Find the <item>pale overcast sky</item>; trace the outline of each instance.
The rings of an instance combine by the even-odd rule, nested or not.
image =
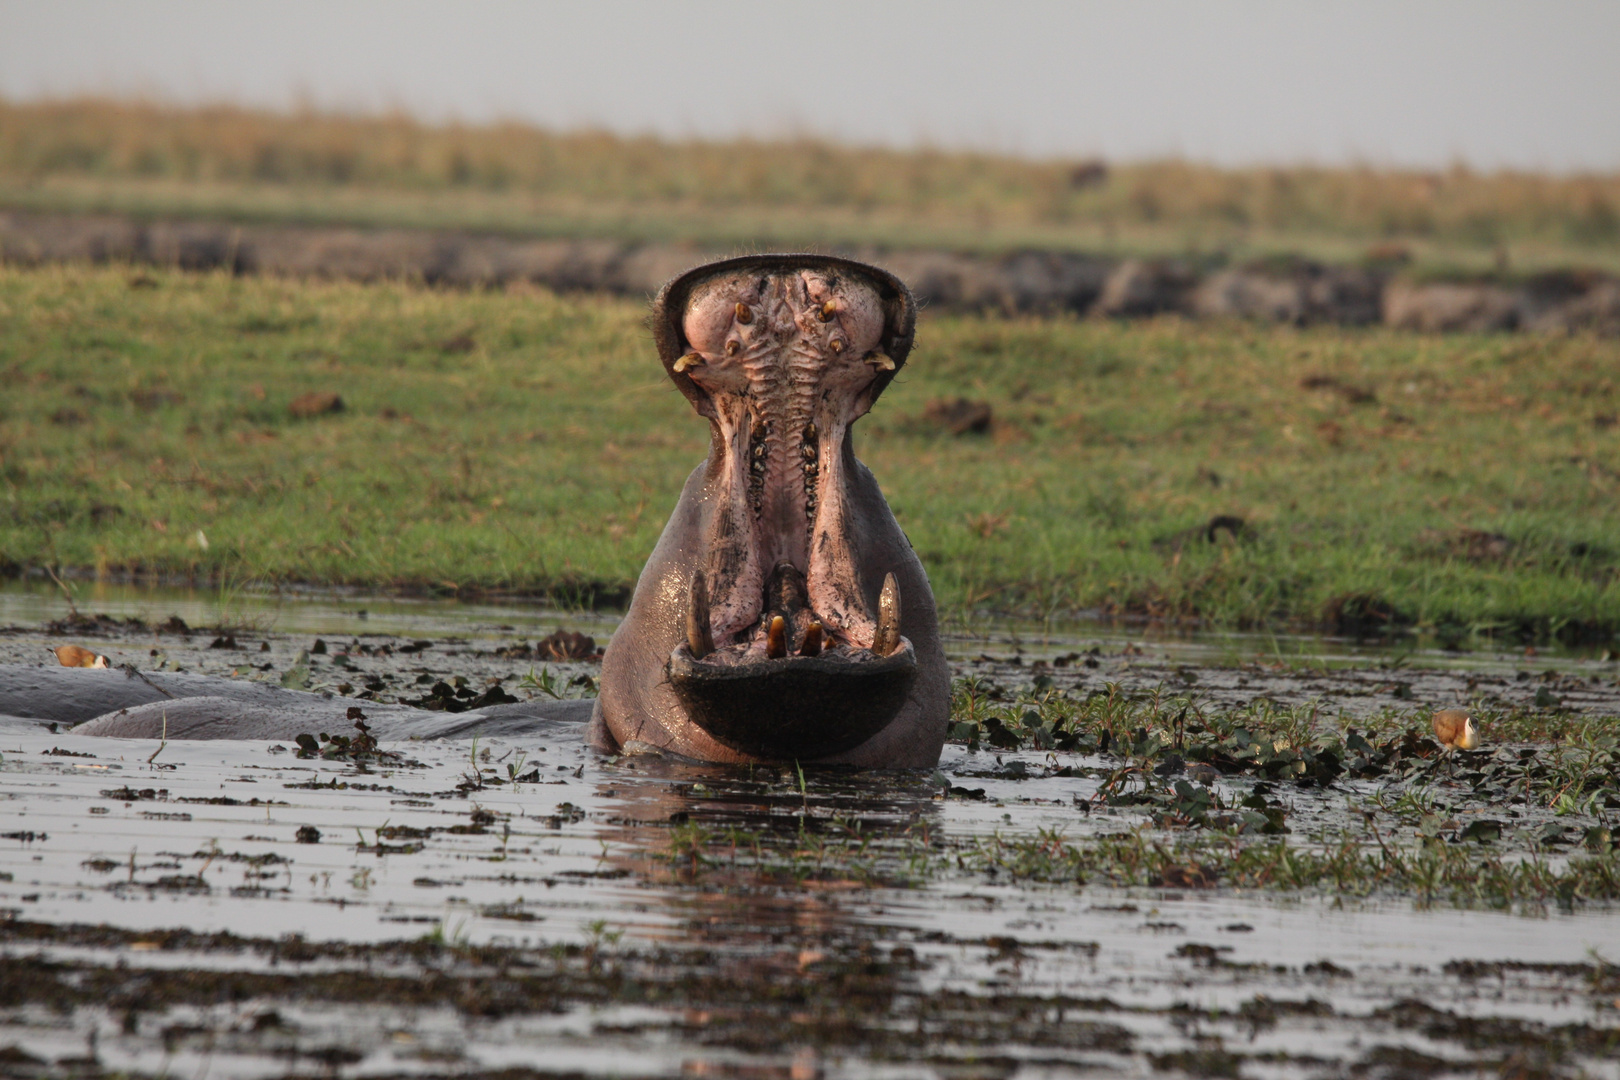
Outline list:
[[[1291,0],[1123,0],[1119,2],[845,2],[841,0],[551,3],[493,0],[429,3],[406,0],[0,0],[0,93],[13,99],[92,93],[135,93],[184,102],[223,100],[284,107],[302,99],[326,107],[373,110],[397,106],[430,118],[519,118],[548,126],[710,137],[812,133],[851,142],[969,147],[1026,154],[1132,159],[1176,155],[1224,163],[1309,162],[1608,170],[1620,169],[1620,3],[1615,0]]]

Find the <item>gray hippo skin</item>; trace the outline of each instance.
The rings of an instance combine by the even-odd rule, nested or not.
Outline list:
[[[589,717],[590,702],[576,700],[517,703],[452,714],[287,689],[262,683],[189,673],[0,665],[0,730],[38,730],[45,724],[72,725],[75,734],[131,738],[208,739],[290,739],[301,733],[354,733],[348,710],[360,706],[374,735],[382,739],[470,737],[476,735],[551,734],[559,724],[578,726]]]
[[[726,260],[694,269],[665,285],[653,305],[652,328],[666,371],[711,427],[710,456],[693,473],[636,587],[629,611],[607,647],[589,739],[604,750],[643,745],[706,761],[734,763],[796,760],[878,767],[929,767],[938,762],[949,718],[949,678],[927,576],[869,471],[856,459],[851,430],[904,363],[913,341],[916,308],[908,289],[890,273],[852,261],[817,255],[759,255]]]

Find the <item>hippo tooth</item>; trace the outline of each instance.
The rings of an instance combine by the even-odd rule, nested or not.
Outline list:
[[[690,592],[690,600],[687,616],[687,638],[689,647],[694,658],[700,660],[714,651],[706,576],[700,569],[693,575]]]
[[[819,313],[820,321],[825,322],[831,321],[839,308],[835,300],[827,300],[821,307]]]
[[[810,657],[818,656],[822,650],[823,627],[820,621],[813,620],[808,623],[804,640],[799,651],[799,656]]]
[[[680,357],[673,363],[673,370],[677,373],[683,373],[690,368],[704,363],[704,359],[699,353],[691,352]]]
[[[900,643],[900,591],[895,575],[891,572],[886,575],[879,598],[879,611],[872,651],[880,656],[888,656],[898,648]]]
[[[753,314],[750,308],[740,300],[735,306],[735,315],[736,321],[740,324],[747,325],[753,322]]]
[[[779,615],[771,617],[768,631],[767,642],[767,657],[773,659],[781,658],[787,656],[786,627],[785,619]]]
[[[896,366],[892,358],[880,351],[874,351],[865,358],[867,363],[872,364],[878,371],[894,371]]]

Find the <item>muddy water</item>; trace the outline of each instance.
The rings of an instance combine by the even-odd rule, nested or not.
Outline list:
[[[985,798],[943,798],[931,776],[713,769],[648,757],[602,759],[571,739],[391,744],[382,761],[300,760],[292,743],[117,742],[12,725],[0,738],[0,1074],[233,1076],[542,1073],[763,1076],[1030,1076],[1180,1072],[1239,1076],[1518,1074],[1619,1076],[1620,912],[1604,905],[1523,913],[1422,909],[1405,899],[1345,902],[1332,895],[1011,884],[954,862],[976,837],[1115,832],[1130,822],[1076,806],[1097,792],[1096,777],[1054,775],[1048,755],[947,748],[940,772]],[[959,670],[1012,684],[1039,669],[1077,687],[1100,681],[1196,686],[1213,699],[1259,693],[1373,712],[1418,695],[1458,694],[1483,679],[1511,701],[1549,671],[1578,708],[1615,711],[1614,668],[1590,658],[1474,655],[1401,664],[1334,642],[1131,641],[1093,626],[1046,636],[1004,627],[953,641]],[[73,639],[124,661],[276,680],[321,635],[330,651],[312,658],[311,685],[382,683],[378,698],[409,696],[420,675],[501,681],[519,697],[537,693],[531,666],[559,693],[589,694],[591,664],[514,661],[499,652],[565,625],[605,639],[610,620],[327,597],[255,608],[239,599],[224,615],[234,647],[210,647],[224,634],[130,629]],[[30,660],[64,639],[40,627],[64,613],[59,597],[0,593],[0,663]],[[155,625],[175,612],[195,627],[221,622],[211,601],[132,594],[80,605]],[[1097,645],[1096,667],[1049,661]]]

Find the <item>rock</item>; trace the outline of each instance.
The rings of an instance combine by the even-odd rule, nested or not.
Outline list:
[[[1328,601],[1324,609],[1324,621],[1337,635],[1360,637],[1382,634],[1404,621],[1394,606],[1382,597],[1365,592],[1338,595]]]
[[[342,412],[345,406],[339,394],[328,392],[308,392],[294,399],[288,406],[288,411],[294,418],[305,419],[321,415]]]
[[[954,399],[937,399],[929,402],[925,407],[923,416],[926,421],[943,428],[955,437],[971,433],[980,434],[988,432],[992,422],[992,411],[989,403],[973,401],[961,397]]]
[[[60,216],[41,216],[4,212],[0,217],[0,260],[17,265],[34,266],[52,262],[83,261],[96,263],[144,261],[143,229],[132,221],[113,217],[95,216],[78,217]]]
[[[1557,314],[1568,305],[1580,299],[1605,279],[1602,274],[1588,270],[1557,270],[1534,275],[1516,289],[1518,305],[1517,327],[1523,329],[1537,329],[1539,324],[1546,322],[1558,322]]]
[[[1022,251],[999,255],[919,250],[854,250],[844,253],[883,267],[907,282],[919,299],[932,308],[1014,314],[1072,311],[1124,318],[1171,312],[1296,324],[1387,325],[1431,332],[1529,329],[1545,332],[1620,335],[1620,283],[1592,271],[1562,271],[1539,275],[1522,284],[1385,282],[1411,254],[1396,244],[1370,250],[1362,266],[1326,266],[1301,258],[1274,259],[1222,270],[1202,280],[1194,267],[1176,260],[1133,259],[1122,262],[1068,252]],[[455,230],[367,229],[317,226],[260,226],[201,221],[143,223],[111,216],[42,215],[0,212],[0,262],[29,266],[66,261],[160,265],[195,271],[212,270],[368,281],[398,279],[462,287],[528,283],[551,289],[650,297],[665,280],[714,256],[695,246],[598,239],[534,239],[473,234]],[[1105,167],[1086,174],[1105,183]],[[153,285],[151,278],[136,277],[134,286]]]
[[[1242,518],[1232,515],[1216,515],[1200,531],[1207,543],[1229,545],[1245,538],[1248,534],[1246,522]]]
[[[1071,168],[1068,179],[1070,187],[1075,190],[1082,190],[1105,185],[1109,177],[1109,168],[1106,162],[1100,159],[1091,159],[1077,163]]]
[[[1418,283],[1395,281],[1385,289],[1383,297],[1383,321],[1387,326],[1430,332],[1488,332],[1514,329],[1518,324],[1520,303],[1514,292],[1499,285],[1462,283]]]
[[[144,241],[146,260],[157,265],[195,271],[223,268],[237,274],[242,271],[243,228],[236,226],[207,222],[158,222],[148,226],[145,231]]]
[[[1065,253],[1028,251],[1004,256],[993,268],[1000,309],[1008,313],[1035,313],[1048,314],[1059,311],[1083,312],[1089,309],[1101,296],[1111,265],[1100,259]]]
[[[1497,562],[1507,558],[1514,546],[1513,540],[1504,534],[1480,530],[1465,529],[1449,532],[1426,530],[1419,538],[1420,543],[1438,553],[1476,563]]]
[[[1263,263],[1217,272],[1197,287],[1191,295],[1190,310],[1202,317],[1235,317],[1303,325],[1322,323],[1363,326],[1379,321],[1384,274],[1356,267],[1331,267],[1305,260],[1293,259],[1278,263]]]
[[[1084,312],[1090,308],[1100,295],[1111,265],[1103,259],[1067,253],[1024,251],[993,258],[939,251],[910,251],[882,253],[860,251],[850,255],[879,266],[906,281],[921,304],[934,307],[1013,314],[1067,311]]]
[[[1537,311],[1521,324],[1528,330],[1546,333],[1569,333],[1588,332],[1609,337],[1620,336],[1620,281],[1604,280],[1596,283],[1583,293]]]
[[[1094,314],[1113,317],[1144,316],[1189,309],[1190,294],[1197,280],[1189,267],[1173,261],[1130,259],[1120,264],[1108,274],[1098,298],[1091,310]]]
[[[537,656],[554,660],[575,660],[596,658],[598,654],[595,640],[590,636],[577,632],[560,629],[536,644],[535,651]]]
[[[1301,324],[1305,321],[1306,301],[1305,291],[1300,282],[1289,279],[1278,279],[1239,269],[1221,271],[1206,280],[1192,293],[1191,306],[1194,314],[1204,317],[1248,318],[1274,322]]]
[[[1340,397],[1348,404],[1355,405],[1376,403],[1377,395],[1371,389],[1341,380],[1335,376],[1326,374],[1312,374],[1302,378],[1299,383],[1301,389],[1332,393]]]
[[[962,310],[980,310],[997,308],[1001,303],[1002,291],[986,260],[947,251],[903,251],[878,256],[862,252],[854,256],[887,270],[906,282],[921,306]]]

